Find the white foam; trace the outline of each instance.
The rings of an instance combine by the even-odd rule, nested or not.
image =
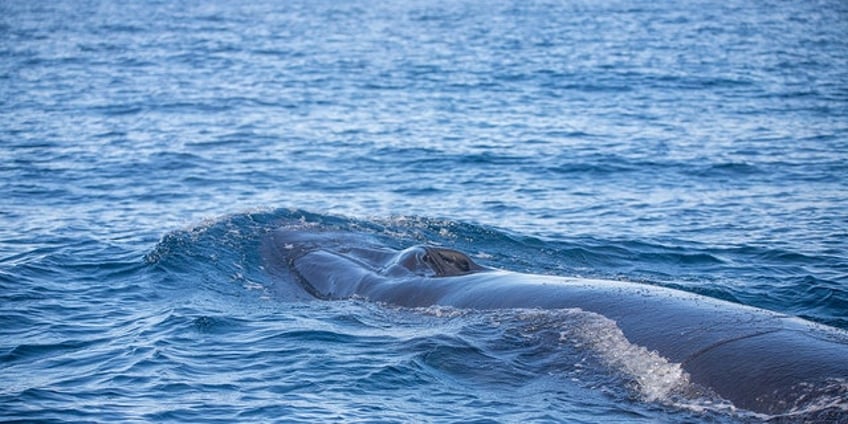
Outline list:
[[[806,392],[809,396],[801,396],[795,406],[787,413],[781,416],[790,417],[814,417],[820,413],[826,412],[843,417],[848,414],[848,380],[839,378],[832,379],[822,386],[799,387],[798,391],[802,393]]]
[[[449,306],[434,305],[426,307],[412,308],[415,312],[439,318],[455,318],[467,315],[470,311],[466,309],[461,309]]]
[[[656,352],[630,342],[615,322],[601,315],[575,308],[556,310],[525,310],[518,314],[518,318],[525,321],[558,325],[559,341],[584,349],[588,348],[603,364],[622,374],[635,383],[635,389],[644,400],[663,402],[678,398],[694,391],[688,375],[679,363],[672,363]]]
[[[603,316],[583,311],[581,311],[581,318],[576,331],[562,331],[561,339],[577,337],[594,351],[602,361],[611,367],[633,378],[642,397],[648,401],[662,401],[684,392],[691,385],[688,374],[682,369],[681,364],[670,362],[656,352],[630,342],[614,321]]]
[[[523,338],[532,339],[542,337],[550,343],[559,343],[561,348],[572,348],[591,356],[590,360],[585,356],[560,356],[559,360],[574,360],[574,363],[560,364],[569,368],[567,372],[572,381],[582,380],[593,362],[603,366],[632,384],[630,388],[641,399],[648,402],[656,402],[696,411],[721,411],[734,413],[735,409],[731,404],[692,382],[680,363],[673,363],[658,353],[629,341],[614,321],[604,316],[576,308],[551,310],[543,309],[514,309],[494,311],[477,311],[441,306],[432,306],[412,309],[417,313],[440,318],[456,318],[472,315],[483,314],[489,325],[508,329]],[[554,339],[548,339],[546,335],[551,335]]]

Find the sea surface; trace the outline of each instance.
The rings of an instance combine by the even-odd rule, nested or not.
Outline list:
[[[364,301],[292,301],[279,294],[257,251],[263,235],[291,220],[346,230],[368,230],[400,248],[425,242],[461,249],[484,265],[522,272],[623,280],[670,287],[793,315],[848,331],[848,4],[844,1],[358,1],[0,1],[0,422],[115,422],[602,423],[757,422],[765,418],[723,405],[684,404],[651,392],[653,369],[624,373],[562,337],[599,329],[564,311],[476,311],[396,308]],[[646,353],[623,349],[637,362]]]

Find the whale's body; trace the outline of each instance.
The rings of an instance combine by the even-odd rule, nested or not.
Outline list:
[[[844,391],[848,376],[848,334],[840,330],[812,323],[798,318],[667,288],[627,282],[523,274],[481,267],[459,251],[419,245],[400,251],[363,242],[367,237],[353,233],[312,232],[282,228],[270,234],[263,245],[266,262],[278,270],[284,269],[291,273],[307,292],[320,299],[342,299],[356,297],[407,307],[438,305],[474,309],[531,308],[577,308],[602,315],[615,321],[630,342],[657,352],[671,362],[680,363],[692,382],[706,388],[740,408],[767,414],[785,413],[825,391]]]

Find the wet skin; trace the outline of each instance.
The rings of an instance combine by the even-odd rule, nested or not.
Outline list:
[[[432,246],[416,246],[403,250],[395,250],[380,245],[365,234],[351,233],[315,232],[302,229],[281,228],[269,234],[263,243],[262,252],[267,267],[273,273],[287,273],[312,297],[328,300],[356,297],[407,307],[438,305],[480,310],[512,308],[577,308],[602,315],[615,321],[630,342],[657,352],[671,362],[680,363],[693,382],[732,402],[736,407],[767,414],[787,413],[801,401],[832,391],[834,383],[844,389],[848,376],[848,335],[844,331],[781,314],[672,289],[637,283],[525,274],[481,267],[461,252]]]

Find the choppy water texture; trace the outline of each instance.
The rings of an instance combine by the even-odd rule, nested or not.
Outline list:
[[[0,1],[0,420],[91,422],[732,422],[762,419],[721,406],[686,405],[645,395],[640,382],[607,366],[573,339],[598,323],[573,312],[406,310],[359,302],[287,302],[277,296],[256,252],[260,237],[282,220],[301,219],[342,228],[366,228],[403,246],[427,241],[460,248],[484,264],[517,271],[621,279],[668,286],[787,313],[848,330],[848,5],[844,2],[505,2],[155,1],[124,2]]]

